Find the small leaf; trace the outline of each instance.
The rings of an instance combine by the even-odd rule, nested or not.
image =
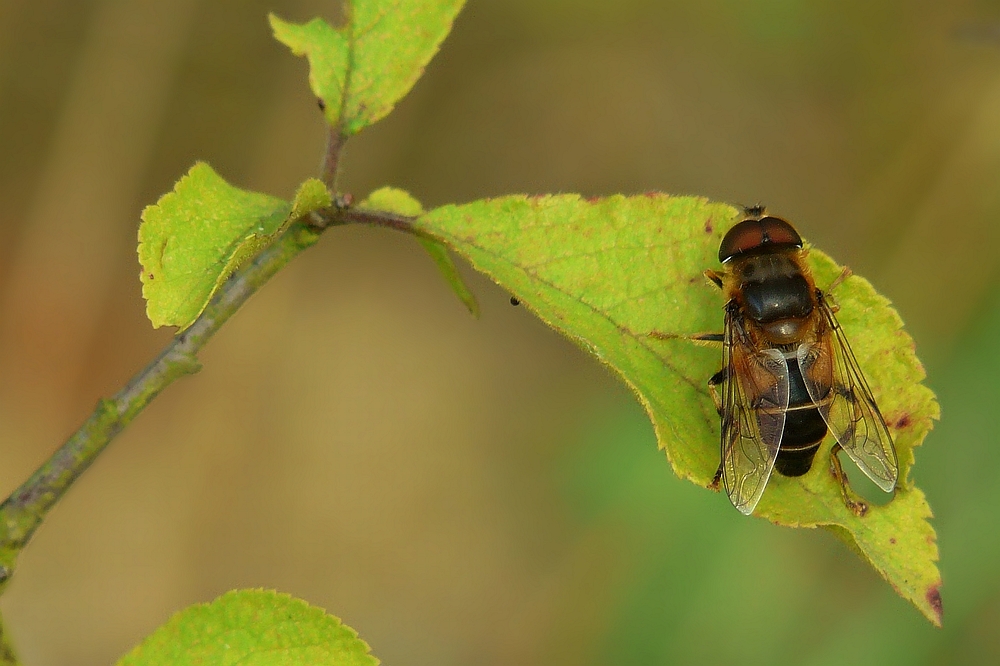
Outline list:
[[[478,318],[480,313],[478,302],[475,296],[468,287],[459,273],[452,257],[445,246],[440,242],[432,239],[419,237],[418,240],[430,256],[442,276],[469,311],[472,316]]]
[[[300,186],[293,201],[292,210],[286,223],[285,228],[291,223],[313,212],[328,207],[332,206],[332,199],[329,191],[321,180],[314,178],[309,178]]]
[[[431,257],[442,276],[474,317],[479,317],[479,308],[477,300],[462,278],[447,248],[439,241],[426,237],[418,237],[418,240]],[[374,191],[358,208],[385,211],[408,217],[415,217],[424,213],[421,204],[408,193],[396,188],[384,187]]]
[[[350,0],[346,3],[348,22],[340,28],[333,28],[320,17],[302,25],[286,22],[272,14],[269,18],[276,39],[288,46],[295,55],[308,57],[310,65],[310,86],[315,95],[323,101],[325,115],[331,126],[338,127],[343,136],[351,136],[384,117],[413,86],[447,34],[465,0]]]
[[[394,187],[386,186],[374,191],[362,202],[358,204],[358,208],[387,212],[406,217],[416,217],[424,213],[421,203],[406,191]]]
[[[119,666],[149,666],[167,664],[178,666],[208,664],[283,665],[376,666],[381,662],[369,653],[369,646],[337,618],[288,595],[262,590],[241,590],[227,593],[210,603],[194,605],[178,613],[119,661]]]
[[[709,488],[719,462],[720,421],[706,387],[707,380],[721,365],[721,350],[693,343],[690,336],[723,329],[722,294],[702,276],[705,269],[719,267],[717,255],[722,236],[739,218],[737,209],[696,198],[652,194],[635,197],[616,196],[586,201],[575,195],[532,197],[514,196],[434,209],[417,220],[415,229],[441,239],[551,325],[615,370],[636,393],[652,419],[658,439],[677,475]],[[909,479],[914,447],[921,443],[939,412],[932,392],[921,383],[925,375],[896,311],[864,280],[853,275],[834,291],[841,321],[896,440],[901,479],[894,499],[885,506],[872,506],[864,519],[847,510],[828,468],[830,438],[824,443],[809,474],[794,479],[774,474],[755,514],[784,526],[829,528],[855,550],[935,624],[940,624],[940,575],[935,565],[938,555],[926,499]],[[807,258],[819,286],[830,285],[841,269],[824,253],[811,249]]]
[[[196,163],[172,190],[143,211],[138,250],[144,298],[147,302],[147,315],[155,327],[170,325],[185,328],[202,312],[214,293],[231,274],[269,244],[295,220],[313,210],[330,205],[330,196],[320,181],[311,178],[302,185],[293,204],[267,195],[241,190],[228,184],[206,163]]]

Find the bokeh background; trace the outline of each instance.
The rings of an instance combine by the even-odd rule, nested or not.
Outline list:
[[[929,496],[941,542],[945,627],[935,629],[831,535],[742,518],[724,498],[674,478],[637,403],[606,369],[507,301],[506,293],[466,270],[484,314],[470,319],[412,238],[362,227],[334,230],[267,285],[203,352],[204,371],[171,387],[113,444],[58,506],[24,554],[0,609],[25,664],[109,664],[179,609],[237,587],[267,587],[293,593],[346,619],[388,664],[955,664],[1000,662],[1000,295],[1000,3],[991,2],[861,1],[470,0],[440,54],[396,112],[349,144],[342,185],[359,196],[384,183],[405,187],[429,206],[507,193],[668,191],[745,204],[760,202],[795,222],[807,238],[869,279],[898,305],[942,404],[943,420],[918,452],[913,475]],[[87,415],[99,397],[112,394],[171,338],[145,321],[134,248],[139,214],[200,158],[236,184],[288,197],[300,181],[318,171],[326,130],[305,82],[307,67],[271,38],[265,18],[270,9],[293,21],[338,14],[335,0],[0,0],[0,493],[16,488]]]

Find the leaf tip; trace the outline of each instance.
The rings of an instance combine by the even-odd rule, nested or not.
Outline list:
[[[288,34],[291,24],[282,19],[273,12],[268,12],[268,22],[272,30],[272,33],[275,39],[280,42],[287,45]]]
[[[468,299],[462,299],[472,317],[477,320],[481,317],[481,313],[478,301],[474,295],[470,293]]]
[[[929,618],[934,625],[939,628],[942,627],[943,615],[943,605],[940,593],[940,587],[941,583],[937,582],[930,587],[927,591],[925,597],[932,613]]]

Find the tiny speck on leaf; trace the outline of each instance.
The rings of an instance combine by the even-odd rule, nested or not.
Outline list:
[[[510,304],[513,306],[519,306],[520,304],[520,300],[513,296],[511,296],[510,299]]]

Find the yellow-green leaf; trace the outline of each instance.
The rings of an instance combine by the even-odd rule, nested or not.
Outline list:
[[[304,24],[289,23],[273,15],[269,17],[275,37],[290,48],[295,55],[308,57],[310,65],[309,81],[312,91],[324,104],[324,112],[330,125],[338,128],[343,136],[350,136],[384,117],[413,86],[447,34],[465,0],[347,0],[347,23],[336,29],[319,17]]]
[[[366,209],[387,212],[406,217],[416,217],[424,213],[421,203],[410,194],[402,189],[386,186],[374,191],[362,202],[356,206],[360,209]]]
[[[144,298],[147,302],[147,315],[155,327],[170,325],[185,328],[203,311],[213,294],[231,274],[265,247],[292,222],[310,212],[330,205],[329,193],[320,181],[311,178],[302,185],[293,204],[268,195],[242,190],[226,183],[207,163],[196,163],[172,190],[143,211],[138,250]]]
[[[433,260],[443,278],[474,317],[479,317],[479,308],[477,300],[462,278],[447,248],[440,242],[432,238],[418,236],[418,240]],[[367,199],[358,206],[358,208],[389,212],[408,217],[415,217],[424,213],[421,204],[408,193],[400,189],[389,187],[383,187],[369,195]]]
[[[331,194],[322,181],[312,177],[301,184],[292,203],[292,211],[288,219],[288,223],[295,221],[315,211],[332,206]]]
[[[417,220],[416,229],[437,237],[501,285],[546,322],[614,369],[633,389],[651,417],[660,444],[678,475],[709,488],[720,460],[720,423],[705,382],[721,365],[721,350],[692,343],[694,334],[722,331],[722,295],[703,275],[704,269],[719,268],[717,253],[722,236],[738,218],[737,209],[698,198],[651,194],[637,197],[616,196],[588,201],[574,195],[532,197],[514,196],[434,209]],[[939,412],[932,392],[921,383],[925,374],[897,314],[867,281],[853,275],[833,292],[841,308],[838,315],[896,440],[901,476],[895,498],[885,506],[873,506],[862,519],[846,508],[828,469],[830,442],[825,442],[810,472],[796,479],[773,475],[755,514],[781,525],[830,528],[860,554],[907,599],[936,624],[940,624],[940,575],[935,564],[938,554],[927,501],[909,479],[914,447],[921,443]],[[842,269],[823,253],[812,248],[807,258],[820,287],[831,284]],[[733,510],[722,494],[719,510]]]
[[[288,595],[262,590],[242,590],[227,593],[210,603],[192,606],[178,613],[119,661],[119,666],[238,664],[242,666],[376,666],[381,662],[369,653],[369,646],[337,618]]]

